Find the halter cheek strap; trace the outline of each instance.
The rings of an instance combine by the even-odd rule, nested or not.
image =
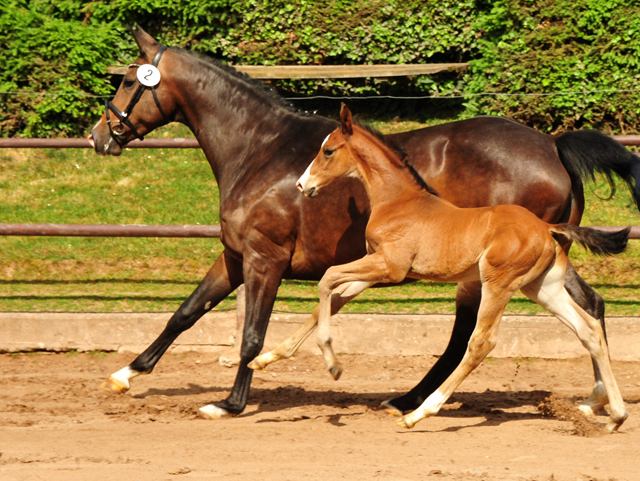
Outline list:
[[[117,117],[121,124],[127,125],[139,140],[144,140],[144,137],[140,135],[134,125],[129,119],[130,114],[146,89],[150,88],[152,92],[155,103],[166,122],[170,122],[164,111],[159,101],[156,90],[156,86],[148,87],[140,83],[137,89],[124,111],[120,111],[110,100],[105,100],[105,112],[107,121],[112,137],[120,146],[125,144],[118,139],[122,134],[114,131],[111,124],[110,112],[112,112]],[[152,65],[157,67],[163,54],[167,47],[162,45],[153,58]],[[138,67],[141,65],[133,64],[129,67]]]

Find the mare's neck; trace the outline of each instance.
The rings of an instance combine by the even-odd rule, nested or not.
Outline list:
[[[247,177],[262,169],[274,158],[273,154],[287,141],[283,137],[297,116],[257,87],[202,59],[185,55],[181,60],[181,71],[176,76],[176,90],[181,97],[179,101],[180,120],[192,130],[208,160],[218,183],[222,203],[236,186],[246,183]]]

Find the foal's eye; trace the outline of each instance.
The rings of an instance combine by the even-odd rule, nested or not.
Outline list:
[[[324,153],[325,157],[331,157],[335,152],[335,150],[325,149],[323,153]]]

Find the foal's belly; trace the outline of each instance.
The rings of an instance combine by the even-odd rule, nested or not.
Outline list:
[[[456,269],[457,266],[445,264],[436,266],[426,266],[414,265],[407,276],[413,279],[419,279],[437,282],[448,282],[455,283],[475,281],[480,280],[480,274],[478,264],[475,264],[462,269]]]

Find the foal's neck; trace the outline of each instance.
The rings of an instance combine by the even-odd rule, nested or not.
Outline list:
[[[390,147],[377,140],[373,142],[369,139],[353,143],[357,154],[356,168],[365,188],[372,208],[384,203],[394,202],[406,197],[414,197],[418,196],[436,199],[438,198],[426,190],[423,186],[419,184],[416,178],[409,168]],[[372,135],[366,132],[366,136]]]

